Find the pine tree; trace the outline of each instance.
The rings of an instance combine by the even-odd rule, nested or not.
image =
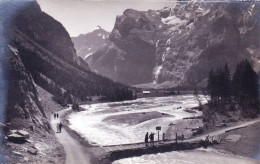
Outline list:
[[[210,95],[212,100],[214,99],[215,95],[215,88],[214,90],[215,86],[215,75],[213,69],[211,69],[209,73],[208,82],[207,89]]]
[[[224,69],[224,73],[223,71],[224,75],[224,77],[223,81],[224,79],[223,88],[223,96],[224,98],[228,98],[229,97],[231,93],[230,94],[231,90],[230,92],[231,88],[231,78],[230,71],[227,65],[227,64],[226,62]]]
[[[256,74],[248,60],[244,60],[237,65],[235,72],[232,79],[232,89],[234,96],[240,99],[251,98],[258,98],[258,75]]]

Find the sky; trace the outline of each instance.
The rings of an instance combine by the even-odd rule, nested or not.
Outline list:
[[[122,15],[123,11],[129,8],[138,10],[142,11],[146,11],[150,9],[156,9],[154,10],[162,9],[167,6],[172,6],[174,2],[163,0],[162,1],[158,0],[148,1],[150,0],[37,0],[40,5],[42,10],[63,24],[63,25],[72,37],[77,36],[80,34],[85,34],[94,30],[97,26],[101,26],[104,29],[110,32],[113,29],[115,21],[117,15]]]

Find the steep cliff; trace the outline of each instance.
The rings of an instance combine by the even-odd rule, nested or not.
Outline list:
[[[74,46],[68,33],[60,23],[42,11],[36,2],[31,2],[26,8],[20,9],[14,17],[8,32],[8,34],[11,40],[11,44],[20,52],[21,59],[26,69],[31,73],[33,78],[36,83],[54,95],[57,100],[62,103],[66,103],[68,98],[75,97],[80,100],[87,100],[89,96],[98,95],[102,95],[106,98],[119,92],[125,93],[131,96],[131,94],[126,91],[127,87],[97,75],[89,70],[87,63],[77,56]]]
[[[87,60],[89,64],[91,69],[102,75],[123,83],[130,84],[136,84],[141,83],[148,82],[152,81],[152,74],[155,63],[155,46],[153,42],[154,37],[156,37],[157,29],[162,23],[159,16],[155,12],[151,10],[147,12],[141,12],[131,9],[127,9],[122,16],[117,16],[115,26],[111,33],[109,38],[112,42],[108,45],[102,49],[98,51]]]
[[[65,155],[64,151],[62,147],[57,141],[54,135],[54,133],[51,129],[46,116],[46,112],[44,108],[43,108],[36,89],[36,85],[31,75],[25,67],[20,57],[19,51],[14,47],[8,45],[8,50],[6,53],[8,69],[7,67],[6,72],[8,75],[8,87],[7,96],[7,105],[5,111],[5,134],[7,140],[3,141],[6,147],[6,161],[9,162],[34,163],[46,163],[50,162],[55,163],[64,163],[65,159]]]
[[[57,101],[57,97],[73,97],[78,99],[85,100],[92,95],[100,95],[108,99],[119,100],[114,96],[118,93],[125,93],[119,98],[124,99],[130,99],[132,94],[125,85],[119,84],[91,72],[88,66],[81,58],[77,57],[73,44],[68,34],[62,25],[42,11],[36,1],[27,0],[29,1],[6,1],[6,3],[0,3],[0,19],[3,14],[6,21],[0,20],[0,44],[1,48],[0,77],[1,99],[0,143],[1,145],[0,152],[8,152],[4,158],[8,159],[3,162],[18,163],[65,163],[65,153],[62,147],[57,141],[50,127],[48,121],[54,112],[63,108],[53,101],[53,96]],[[46,90],[50,91],[48,99],[44,96],[44,102],[38,94],[39,92],[43,96]],[[56,104],[51,107],[50,104]],[[6,88],[6,92],[2,91]],[[0,163],[2,159],[0,155]],[[46,102],[47,100],[53,102]]]
[[[34,82],[31,75],[25,68],[19,56],[18,50],[13,47],[9,45],[10,50],[8,55],[9,59],[9,67],[8,94],[8,100],[7,111],[6,115],[7,115],[6,121],[11,123],[7,126],[10,128],[25,127],[23,128],[29,129],[33,127],[31,126],[36,126],[41,129],[50,130],[45,113],[43,110],[38,97]],[[20,120],[26,120],[26,124],[25,122]]]
[[[0,1],[0,38],[1,57],[0,68],[1,80],[0,84],[1,92],[1,112],[0,116],[1,120],[0,126],[1,130],[0,135],[1,143],[0,154],[0,163],[65,163],[65,154],[61,145],[57,142],[53,132],[50,128],[44,107],[43,108],[36,89],[36,85],[30,72],[26,68],[21,58],[21,54],[18,50],[8,34],[8,30],[14,27],[10,23],[16,15],[18,10],[22,8],[27,8],[32,1]]]
[[[199,85],[205,81],[210,69],[214,69],[227,63],[233,72],[238,61],[246,58],[250,60],[258,71],[259,49],[259,26],[258,15],[260,10],[260,6],[256,3],[191,3],[177,3],[172,6],[156,11],[151,10],[144,12],[129,9],[124,12],[122,16],[118,16],[113,30],[110,35],[111,42],[109,46],[102,48],[92,55],[88,60],[91,69],[105,76],[127,84],[153,83],[156,86],[170,87],[180,85]]]

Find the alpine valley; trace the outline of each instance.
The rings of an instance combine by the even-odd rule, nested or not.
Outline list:
[[[135,85],[141,87],[163,87],[192,86],[205,87],[207,74],[211,68],[215,69],[224,65],[227,63],[230,68],[231,72],[233,72],[238,62],[244,59],[248,59],[253,65],[255,70],[259,70],[258,64],[260,55],[259,44],[259,26],[257,22],[258,16],[260,10],[259,6],[252,3],[207,3],[179,2],[170,7],[166,7],[160,10],[137,11],[132,9],[126,9],[121,16],[117,16],[114,27],[107,40],[106,36],[102,42],[96,42],[108,34],[96,31],[72,39],[79,56],[83,57],[85,61],[89,64],[90,69],[98,74],[102,75],[119,82],[130,85]],[[91,48],[89,44],[82,44],[93,40],[93,35],[96,35],[94,50],[99,44],[99,49],[95,51],[87,51]],[[84,42],[77,41],[84,39]]]

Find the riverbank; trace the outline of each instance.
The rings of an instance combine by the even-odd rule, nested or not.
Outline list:
[[[189,163],[204,164],[204,163],[217,164],[257,164],[257,162],[253,160],[244,157],[236,156],[231,155],[225,152],[220,152],[214,149],[209,148],[205,149],[199,148],[199,149],[184,151],[175,151],[163,153],[153,154],[148,154],[140,156],[130,158],[126,158],[114,161],[112,164],[131,164],[135,163],[142,164],[165,163],[164,164],[168,163],[175,164],[185,164]]]
[[[225,150],[232,153],[232,154],[251,158],[257,159],[257,153],[258,155],[258,161],[260,152],[259,153],[260,133],[260,122],[254,124],[244,128],[239,129],[224,133],[225,134],[220,135],[223,139],[220,145],[213,145],[213,149],[214,148],[221,150]]]
[[[257,159],[260,159],[260,151],[259,147],[260,139],[260,122],[255,122],[257,123],[241,128],[235,129],[231,131],[228,131],[220,135],[222,139],[221,143],[212,147],[219,150],[224,150],[236,155],[252,158]],[[214,132],[214,131],[228,127],[235,126],[241,124],[245,122],[251,121],[259,119],[259,116],[254,119],[244,118],[240,110],[231,111],[227,110],[223,112],[214,112],[214,110],[208,108],[208,105],[203,105],[203,114],[204,122],[203,133]],[[256,157],[258,153],[258,158]]]
[[[72,137],[76,140],[82,145],[86,148],[85,151],[89,156],[92,164],[99,164],[101,160],[106,163],[110,163],[109,162],[105,162],[107,159],[108,154],[107,153],[102,147],[98,145],[94,145],[90,143],[89,142],[86,138],[83,137],[78,133],[74,130],[70,128],[69,129],[69,125],[68,116],[72,113],[77,111],[69,110],[68,110],[61,115],[61,119],[63,124],[64,129],[66,129],[66,130],[70,135]]]

